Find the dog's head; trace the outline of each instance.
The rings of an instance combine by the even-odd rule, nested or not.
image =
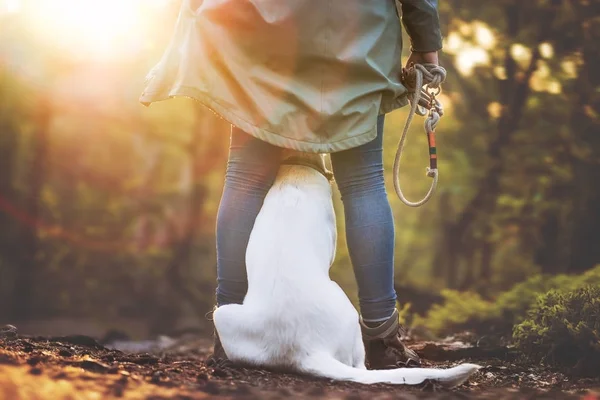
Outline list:
[[[284,149],[282,156],[282,164],[295,165],[304,165],[313,168],[326,177],[329,182],[333,181],[333,173],[328,169],[326,154],[302,152],[288,149]]]

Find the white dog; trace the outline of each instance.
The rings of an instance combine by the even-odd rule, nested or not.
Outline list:
[[[366,370],[365,365],[365,353],[357,311],[340,287],[329,278],[329,270],[335,256],[337,235],[330,180],[318,170],[324,170],[323,156],[302,154],[298,165],[282,165],[275,182],[266,197],[251,233],[246,255],[246,261],[249,289],[242,305],[224,305],[214,311],[214,322],[226,355],[232,362],[257,366],[281,368],[333,379],[352,381],[366,384],[383,383],[415,385],[429,379],[447,387],[453,387],[462,383],[480,367],[473,364],[464,364],[448,369],[402,368],[387,370]]]

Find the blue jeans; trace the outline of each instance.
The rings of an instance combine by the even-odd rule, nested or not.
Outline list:
[[[396,297],[393,283],[394,233],[393,217],[384,184],[382,153],[382,143],[384,116],[379,116],[376,139],[359,147],[331,154],[334,176],[342,197],[345,215],[347,244],[357,283],[361,315],[367,321],[381,321],[386,319],[394,312]],[[247,280],[245,264],[245,254],[251,231],[264,199],[278,172],[281,149],[251,136],[236,128],[232,128],[229,158],[224,187],[217,217],[216,239],[217,249],[217,305],[242,304],[247,290]]]

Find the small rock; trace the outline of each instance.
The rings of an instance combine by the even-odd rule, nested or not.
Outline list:
[[[31,344],[27,344],[23,346],[22,351],[26,353],[31,353],[34,349],[34,348]]]
[[[81,362],[80,361],[79,366],[84,369],[91,372],[102,373],[107,373],[110,368],[111,367],[98,361],[92,360],[85,360]]]
[[[8,324],[0,328],[0,338],[14,338],[18,335],[18,330],[15,326]]]
[[[41,375],[42,373],[42,369],[38,367],[34,367],[29,370],[30,374],[35,375]]]
[[[163,374],[159,371],[155,371],[152,375],[150,381],[152,383],[160,383],[162,375]]]
[[[61,349],[58,353],[59,356],[64,357],[72,357],[74,353],[67,349]]]

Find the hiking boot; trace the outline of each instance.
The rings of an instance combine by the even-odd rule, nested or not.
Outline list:
[[[392,316],[386,321],[375,327],[368,327],[360,317],[360,323],[362,331],[363,342],[365,346],[367,368],[372,369],[392,369],[402,367],[418,367],[422,364],[419,356],[412,350],[405,346],[401,339],[406,333],[405,329],[399,323],[399,315],[396,309]]]
[[[218,365],[222,364],[228,361],[226,354],[222,345],[216,328],[214,328],[213,335],[214,339],[213,344],[213,350],[212,354],[207,357],[206,361],[206,366]],[[213,321],[212,316],[214,310],[207,313],[206,317],[209,321]]]
[[[207,358],[206,363],[207,366],[220,365],[228,362],[228,359],[222,345],[216,329],[214,331],[214,338],[213,351],[211,355]]]

